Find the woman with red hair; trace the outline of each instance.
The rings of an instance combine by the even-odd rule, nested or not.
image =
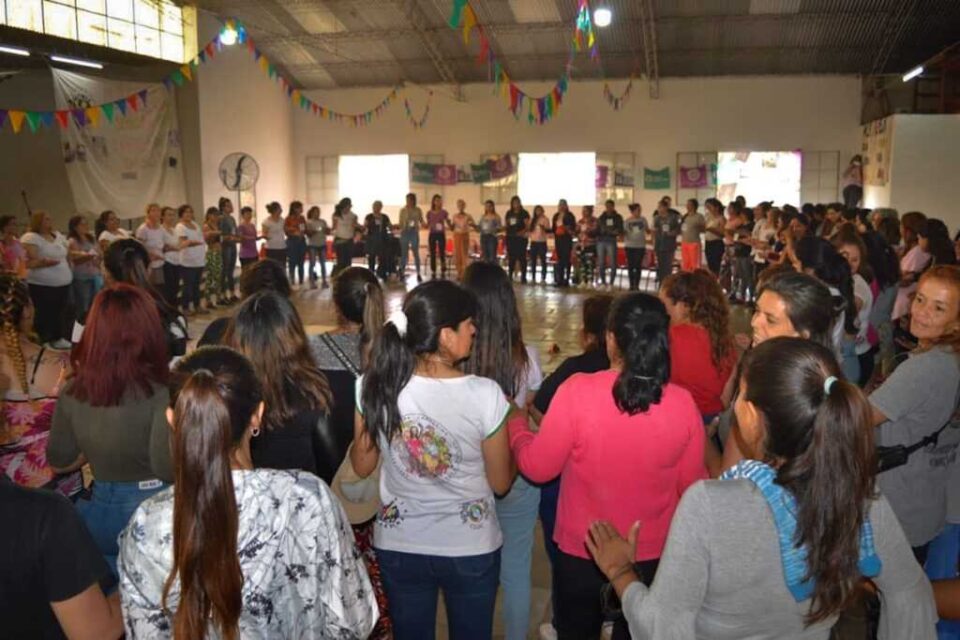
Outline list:
[[[165,412],[169,403],[167,342],[155,301],[147,291],[128,284],[117,283],[101,291],[94,300],[82,338],[71,358],[75,374],[67,383],[55,410],[47,451],[48,463],[60,472],[73,471],[89,463],[96,481],[91,499],[78,501],[77,507],[112,569],[116,574],[117,537],[140,502],[165,486],[173,477],[170,455],[168,426]]]

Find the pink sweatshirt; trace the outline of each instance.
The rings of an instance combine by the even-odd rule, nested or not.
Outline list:
[[[608,370],[590,374],[576,374],[560,386],[536,434],[530,431],[525,420],[514,420],[509,423],[511,447],[523,474],[533,482],[545,482],[561,475],[561,484],[554,540],[564,553],[583,558],[591,558],[584,542],[590,524],[597,520],[608,520],[625,536],[634,521],[641,520],[636,559],[647,560],[660,558],[667,537],[671,520],[683,493],[694,482],[707,477],[704,461],[705,434],[701,415],[689,392],[673,383],[665,386],[661,402],[644,413],[631,416],[618,410],[611,394],[618,372]]]

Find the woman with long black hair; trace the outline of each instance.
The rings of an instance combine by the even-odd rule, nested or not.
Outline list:
[[[605,611],[600,598],[608,581],[595,567],[583,543],[591,523],[598,518],[612,520],[624,531],[636,520],[644,521],[644,529],[629,564],[637,561],[647,585],[653,580],[671,521],[681,495],[694,481],[705,478],[703,421],[690,392],[670,382],[669,317],[662,302],[649,294],[633,293],[616,299],[606,324],[606,342],[611,368],[597,373],[575,375],[561,385],[541,423],[535,435],[524,420],[509,423],[511,444],[520,471],[533,481],[544,482],[560,476],[561,481],[557,521],[553,537],[560,550],[553,571],[556,630],[560,639],[598,638]],[[614,623],[613,639],[629,638],[625,622],[621,618]]]
[[[655,584],[651,588],[640,582],[649,576],[637,573],[633,563],[635,543],[647,525],[594,522],[585,540],[595,560],[620,597],[634,640],[657,638],[766,639],[785,638],[827,639],[838,616],[858,591],[863,576],[874,581],[882,602],[879,639],[934,640],[936,615],[930,585],[913,556],[889,503],[874,490],[874,450],[869,405],[857,386],[844,380],[831,350],[809,340],[776,337],[753,349],[746,358],[736,409],[738,427],[735,434],[747,458],[725,472],[720,481],[699,482],[688,489],[675,513]]]
[[[464,374],[456,365],[470,354],[474,333],[475,300],[471,294],[452,282],[437,280],[420,285],[406,295],[402,307],[391,314],[375,342],[368,372],[358,380],[358,409],[351,460],[354,469],[362,478],[372,474],[381,458],[380,485],[381,508],[375,527],[374,539],[397,640],[419,640],[435,636],[438,591],[443,591],[451,637],[488,638],[492,635],[494,606],[499,579],[501,532],[495,512],[494,494],[507,491],[515,477],[505,429],[501,429],[510,412],[509,402],[494,380]]]
[[[264,407],[262,390],[252,365],[239,353],[224,347],[205,347],[184,358],[175,369],[167,417],[170,423],[175,485],[140,505],[120,539],[120,589],[127,637],[184,640],[251,637],[366,638],[377,618],[377,609],[365,568],[355,549],[351,532],[337,499],[320,479],[309,473],[254,468],[249,444],[262,435]]]
[[[514,292],[509,276],[499,266],[487,263],[474,263],[467,268],[462,284],[477,300],[475,320],[477,329],[470,357],[462,364],[465,372],[494,380],[506,396],[523,410],[531,403],[542,382],[542,374],[536,349],[524,344],[520,317]],[[512,487],[496,501],[497,514],[504,536],[500,580],[504,593],[505,636],[509,640],[521,640],[526,637],[529,624],[531,596],[531,570],[534,533],[540,499],[539,489],[519,475]]]

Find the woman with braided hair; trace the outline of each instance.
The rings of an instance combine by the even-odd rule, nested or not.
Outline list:
[[[58,477],[48,465],[45,451],[54,410],[67,364],[68,353],[45,348],[33,342],[29,338],[35,312],[26,284],[11,273],[0,271],[0,375],[9,381],[9,388],[4,390],[0,427],[0,471],[19,484],[30,487],[44,487],[56,490],[70,496],[83,488],[79,472]]]

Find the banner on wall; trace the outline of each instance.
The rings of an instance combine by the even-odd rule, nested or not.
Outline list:
[[[863,166],[863,182],[868,185],[883,186],[889,182],[889,172],[892,150],[893,128],[894,119],[890,118],[884,118],[864,125],[863,130],[862,152]]]
[[[458,174],[458,170],[456,165],[437,164],[427,163],[413,163],[411,181],[415,183],[426,184],[432,184],[448,186],[457,184]]]
[[[626,187],[630,188],[634,187],[635,181],[633,175],[623,172],[618,171],[614,173],[614,187]]]
[[[74,119],[84,119],[75,127],[60,126],[62,155],[71,189],[78,210],[96,212],[112,210],[121,218],[142,217],[146,203],[153,202],[175,205],[186,200],[182,163],[182,153],[173,97],[161,84],[146,85],[109,80],[51,68],[57,110],[68,110]],[[116,109],[126,117],[115,117],[114,111],[90,108],[133,94],[133,103],[117,101]],[[114,123],[109,127],[96,127],[100,115]]]
[[[649,190],[666,190],[670,188],[670,167],[665,167],[659,170],[644,168],[644,189]]]
[[[708,183],[708,173],[706,165],[701,165],[694,167],[679,167],[679,184],[680,188],[699,188],[706,187]]]
[[[597,165],[595,175],[595,188],[606,188],[609,175],[609,167],[604,165]]]

